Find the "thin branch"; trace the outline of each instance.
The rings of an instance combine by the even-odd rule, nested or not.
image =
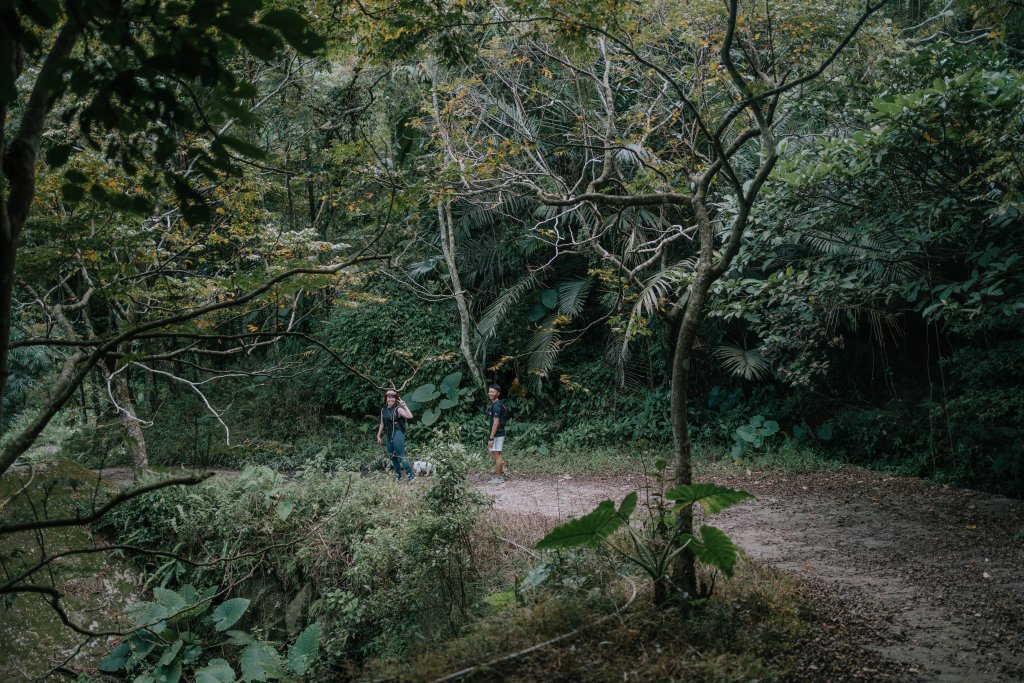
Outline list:
[[[24,531],[73,526],[80,526],[90,524],[100,519],[108,512],[126,501],[147,493],[172,486],[180,485],[191,486],[201,483],[213,475],[213,471],[184,477],[166,479],[148,484],[126,491],[121,492],[112,497],[108,502],[88,515],[71,518],[64,518],[0,525],[0,536]]]

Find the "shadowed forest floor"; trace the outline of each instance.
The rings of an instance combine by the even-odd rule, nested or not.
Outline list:
[[[716,523],[755,560],[762,561],[793,575],[835,613],[829,631],[811,649],[797,679],[825,680],[844,669],[857,669],[863,678],[942,681],[1024,680],[1024,501],[860,470],[793,475],[753,472],[741,477],[709,477],[717,483],[749,491],[758,497],[716,516]],[[584,514],[605,498],[619,499],[644,485],[640,475],[610,477],[516,476],[503,486],[487,486],[483,475],[474,478],[474,487],[495,497],[495,510],[563,517]],[[879,656],[870,662],[842,649],[850,638]]]

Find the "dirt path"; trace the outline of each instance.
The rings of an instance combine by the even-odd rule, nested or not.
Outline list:
[[[734,479],[714,478],[718,483],[748,490],[758,497],[723,513],[714,519],[754,560],[762,560],[798,577],[820,592],[823,600],[838,601],[843,613],[836,618],[867,621],[878,637],[861,644],[897,665],[887,678],[939,681],[1024,681],[1024,501],[938,486],[915,479],[886,477],[877,473],[853,470],[835,473],[788,475],[757,473]],[[536,512],[556,517],[584,514],[605,498],[619,499],[642,484],[642,477],[587,477],[517,476],[508,484],[491,488],[476,478],[473,485],[495,497],[495,509],[518,512]],[[807,671],[808,680],[826,680]]]

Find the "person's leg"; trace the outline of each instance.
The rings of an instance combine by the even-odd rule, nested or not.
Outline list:
[[[386,435],[386,451],[390,458],[391,463],[396,475],[397,480],[401,482],[401,475],[400,462],[396,452],[395,445],[390,435]]]
[[[504,437],[497,437],[493,440],[492,449],[490,453],[495,463],[495,476],[489,483],[495,484],[504,482],[505,478],[505,472],[503,456],[503,445]]]
[[[415,477],[411,466],[405,454],[404,433],[396,430],[394,437],[394,444],[397,460],[405,470],[409,481],[412,481]],[[396,465],[396,473],[401,480],[401,472],[397,463]]]
[[[507,469],[505,468],[503,455],[504,435],[494,438],[492,455],[493,455],[495,459],[497,476],[503,479],[507,477]]]

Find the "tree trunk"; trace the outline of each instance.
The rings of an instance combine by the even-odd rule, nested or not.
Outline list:
[[[675,464],[675,486],[692,484],[692,446],[688,429],[688,386],[690,365],[698,328],[703,315],[707,293],[714,278],[711,272],[710,259],[702,258],[698,264],[697,274],[691,288],[672,351],[671,400],[671,417],[673,436]],[[672,583],[690,599],[698,597],[695,557],[688,548],[677,556],[672,569]],[[684,534],[693,534],[693,516],[691,507],[680,511],[677,522],[679,531]]]
[[[671,379],[671,419],[673,436],[675,467],[675,486],[692,484],[692,468],[691,463],[692,447],[688,430],[688,390],[689,368],[691,355],[690,349],[685,347],[681,339],[677,339],[673,356],[673,367]],[[697,596],[695,559],[691,550],[687,548],[675,558],[672,570],[672,580],[677,589],[685,593],[685,598],[691,599]],[[677,523],[679,531],[684,534],[693,534],[692,506],[680,511]]]
[[[117,411],[132,442],[130,446],[133,466],[140,468],[148,466],[148,458],[145,439],[140,422],[136,416],[128,385],[127,369],[108,377],[117,407]]]
[[[481,387],[485,385],[485,378],[473,354],[471,340],[471,334],[472,322],[466,297],[462,287],[456,260],[457,255],[455,235],[450,202],[445,202],[438,205],[438,213],[442,250],[447,265],[460,320],[460,350],[476,384]]]
[[[3,403],[2,398],[5,394],[9,372],[9,356],[11,333],[12,306],[13,296],[16,249],[16,238],[7,236],[11,233],[11,227],[5,212],[0,206],[0,220],[3,224],[3,237],[0,241],[0,425],[4,419]]]

